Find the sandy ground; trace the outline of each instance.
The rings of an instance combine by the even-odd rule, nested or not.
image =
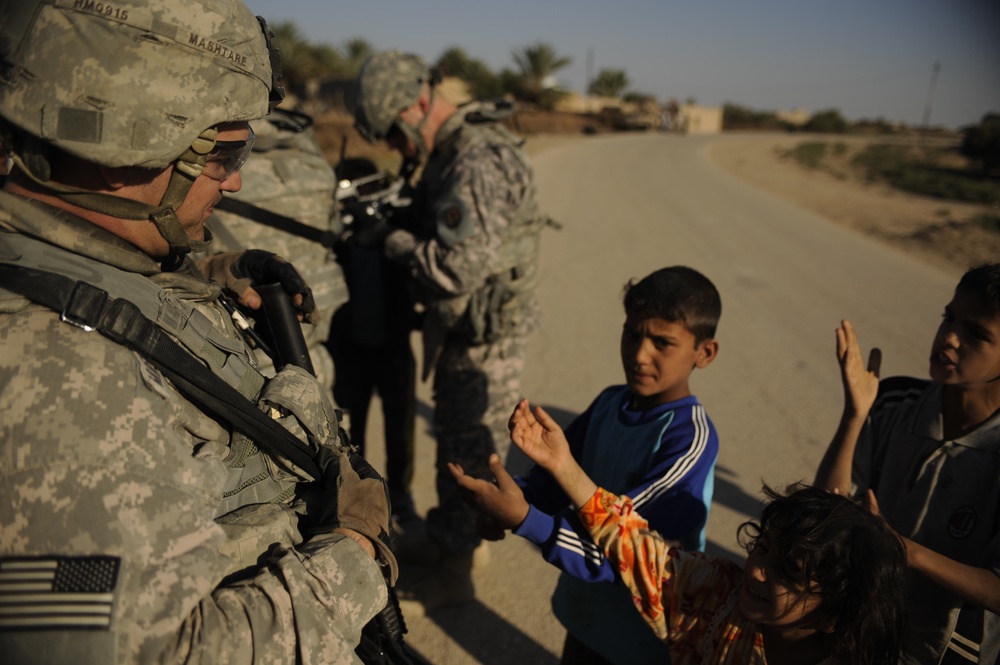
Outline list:
[[[856,173],[845,167],[834,173],[805,168],[781,153],[802,142],[819,141],[847,144],[853,148],[865,142],[879,141],[884,139],[775,134],[728,135],[711,146],[709,154],[712,162],[736,177],[839,224],[876,238],[931,264],[959,275],[970,266],[1000,259],[1000,233],[991,232],[968,222],[974,216],[990,211],[987,206],[940,200],[899,191],[886,186],[867,184]],[[555,146],[583,138],[552,135],[531,137],[527,142],[529,153],[537,154]]]
[[[837,175],[807,169],[782,156],[780,151],[811,138],[800,136],[773,136],[765,138],[747,135],[745,139],[721,142],[712,146],[710,154],[713,161],[731,174],[837,223],[875,237],[941,267],[961,272],[971,265],[1000,259],[1000,235],[969,223],[969,219],[988,210],[986,206],[960,203],[913,195],[883,186],[864,183],[856,175],[846,171]]]

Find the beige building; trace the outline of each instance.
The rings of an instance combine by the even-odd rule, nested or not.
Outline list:
[[[681,129],[684,133],[701,135],[708,134],[717,134],[722,132],[723,124],[723,107],[707,107],[689,104],[685,104],[680,107],[679,112],[682,124]]]
[[[805,125],[811,118],[812,114],[804,109],[800,108],[789,109],[791,110],[778,111],[774,114],[778,120],[785,122],[793,126],[800,127]]]

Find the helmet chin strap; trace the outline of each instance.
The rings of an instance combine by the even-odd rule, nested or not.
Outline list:
[[[416,145],[418,152],[417,158],[420,163],[425,162],[429,156],[430,152],[422,133],[422,130],[428,120],[435,101],[435,93],[436,89],[434,85],[429,85],[429,91],[427,109],[420,121],[417,125],[413,126],[399,119],[396,123],[402,133],[411,141]]]
[[[207,162],[208,155],[215,146],[218,132],[215,127],[204,130],[187,150],[175,161],[168,185],[158,208],[148,214],[148,219],[154,222],[160,234],[170,245],[170,254],[162,263],[165,269],[169,266],[178,267],[186,253],[205,251],[211,242],[212,236],[208,229],[204,229],[205,238],[201,241],[191,240],[175,214],[186,198],[195,180],[201,175]]]
[[[192,241],[175,214],[184,201],[194,182],[204,169],[208,155],[215,145],[218,131],[213,127],[205,130],[175,162],[166,190],[158,206],[105,193],[83,190],[55,183],[49,180],[48,164],[40,152],[29,151],[28,159],[22,159],[22,154],[13,154],[13,161],[29,179],[53,193],[57,198],[82,208],[121,219],[140,221],[152,221],[169,246],[169,255],[162,263],[165,269],[173,269],[180,265],[185,254],[205,250],[211,241],[211,234],[205,229],[205,241]],[[35,168],[29,168],[27,162],[31,163]]]

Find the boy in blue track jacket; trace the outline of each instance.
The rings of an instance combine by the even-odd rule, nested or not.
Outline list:
[[[694,369],[708,367],[719,351],[714,335],[721,312],[720,296],[711,281],[693,269],[676,265],[656,271],[640,281],[626,284],[624,299],[626,317],[621,340],[621,354],[626,384],[606,388],[565,430],[575,458],[600,487],[631,497],[637,510],[648,520],[651,528],[691,549],[703,549],[719,437],[700,402],[690,393],[689,378]],[[562,663],[669,663],[669,652],[635,613],[629,591],[616,583],[616,573],[579,522],[571,502],[547,472],[534,466],[524,478],[517,479],[524,496],[503,495],[497,490],[470,498],[481,511],[485,537],[502,537],[501,529],[509,529],[539,546],[543,557],[563,571],[552,599],[553,610],[567,630]]]

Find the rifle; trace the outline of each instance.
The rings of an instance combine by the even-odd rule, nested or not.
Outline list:
[[[278,283],[254,287],[262,298],[263,305],[254,316],[258,328],[267,328],[257,333],[267,338],[267,344],[260,347],[271,357],[277,370],[288,364],[296,365],[315,375],[306,342],[292,305],[291,298]],[[359,644],[355,651],[365,665],[432,665],[425,658],[403,640],[407,629],[394,588],[389,586],[387,605],[364,626]],[[346,431],[339,434],[346,439]]]
[[[416,161],[405,160],[396,174],[378,170],[374,163],[364,158],[346,158],[347,137],[341,145],[340,160],[336,168],[338,180],[335,199],[344,230],[340,239],[349,242],[352,235],[367,227],[391,223],[396,226],[412,230],[411,211],[415,210],[413,188],[410,183],[410,178],[418,165]]]

